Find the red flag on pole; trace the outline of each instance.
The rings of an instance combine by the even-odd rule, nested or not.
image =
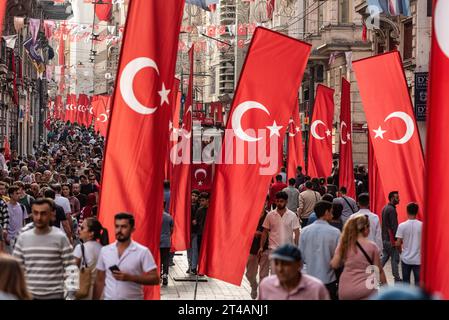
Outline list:
[[[339,175],[339,187],[347,187],[347,195],[355,200],[356,194],[354,172],[352,149],[352,131],[351,108],[350,88],[350,84],[346,79],[342,78],[341,96],[340,113],[340,146],[339,148],[340,152]]]
[[[370,136],[374,151],[374,156],[377,162],[379,174],[384,190],[385,195],[392,191],[399,191],[401,201],[397,208],[399,222],[404,221],[406,217],[406,207],[409,202],[417,202],[422,209],[424,190],[423,186],[424,172],[424,162],[421,144],[413,112],[412,104],[410,98],[399,52],[394,51],[388,53],[356,61],[353,64],[368,124]]]
[[[92,110],[94,114],[95,121],[94,130],[95,132],[99,132],[103,137],[106,137],[109,124],[111,104],[111,96],[103,96],[98,96],[92,103]]]
[[[171,180],[173,165],[170,159],[170,153],[172,148],[176,145],[177,141],[177,130],[179,126],[179,122],[180,104],[178,101],[178,99],[180,103],[180,95],[179,90],[180,80],[175,77],[172,91],[173,93],[171,102],[172,108],[171,119],[169,125],[170,144],[167,150],[167,154],[165,164],[165,180]]]
[[[173,177],[171,185],[170,200],[170,211],[174,220],[174,230],[172,236],[172,247],[173,251],[181,251],[190,248],[191,207],[191,165],[192,161],[191,152],[192,116],[193,92],[194,53],[194,44],[189,51],[190,70],[189,79],[189,85],[184,110],[183,122],[180,136],[181,140],[174,148],[177,153],[172,155],[172,159],[182,157],[175,164],[173,170]]]
[[[305,43],[267,29],[258,27],[253,37],[235,94],[221,153],[221,164],[217,164],[212,191],[212,195],[202,239],[199,268],[199,272],[237,285],[241,283],[250,248],[271,179],[274,173],[278,172],[278,147],[284,135],[297,98],[297,91],[300,85],[311,47]],[[243,150],[242,154],[248,160],[240,162],[239,149]],[[258,160],[254,154],[256,147],[259,151]],[[268,161],[264,158],[270,155]]]
[[[449,46],[448,29],[449,1],[438,0],[434,2],[433,35],[431,51],[430,80],[428,107],[429,113],[428,117],[427,150],[426,156],[427,166],[427,178],[425,190],[427,191],[423,231],[422,252],[421,259],[422,263],[421,278],[424,288],[433,293],[440,293],[444,299],[449,299],[449,235],[447,228],[449,221],[449,207],[447,202],[445,190],[441,183],[446,181],[449,177],[449,163],[446,152],[447,144],[447,125],[449,118]]]
[[[312,120],[310,128],[308,159],[308,167],[307,171],[309,176],[318,178],[322,177],[327,178],[332,173],[332,162],[333,158],[332,153],[332,131],[334,112],[334,99],[333,101],[334,90],[322,85],[318,85],[315,100]]]
[[[4,23],[4,19],[6,11],[6,8],[7,0],[0,0],[0,36],[2,36],[3,27]]]
[[[212,186],[212,165],[210,164],[203,163],[199,164],[192,164],[191,173],[192,177],[191,184],[192,189],[196,189],[202,192],[205,191],[210,192],[210,190]]]
[[[4,142],[3,146],[5,150],[4,157],[5,155],[5,160],[10,160],[11,156],[11,151],[9,141],[7,136],[4,137]]]
[[[89,98],[88,96],[84,94],[80,94],[78,98],[77,111],[77,120],[78,124],[83,125],[87,127],[87,114],[89,102]]]
[[[130,212],[135,216],[136,229],[133,235],[134,240],[150,249],[158,266],[159,260],[159,251],[163,206],[164,163],[169,140],[168,130],[171,111],[170,96],[173,85],[176,62],[178,40],[183,12],[184,0],[162,1],[134,0],[129,3],[128,12],[115,90],[113,100],[105,154],[99,213],[100,220],[113,236],[115,214],[119,212]],[[146,290],[145,298],[160,298],[159,287],[153,287]]]
[[[296,178],[296,170],[298,166],[304,167],[304,157],[301,126],[300,128],[299,107],[297,99],[294,104],[296,105],[294,110],[292,119],[290,120],[288,134],[288,156],[287,154],[288,164],[287,169],[288,179],[292,178]]]
[[[76,95],[72,94],[68,94],[67,97],[66,101],[65,114],[64,121],[67,122],[74,123],[76,118]]]

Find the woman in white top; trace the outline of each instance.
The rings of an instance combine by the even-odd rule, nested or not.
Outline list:
[[[103,246],[109,244],[108,234],[107,230],[103,228],[100,222],[95,218],[89,218],[84,220],[80,228],[80,239],[83,243],[76,246],[73,254],[74,254],[78,268],[83,264],[84,266],[83,258],[86,261],[88,269],[96,265],[98,257]],[[95,282],[96,271],[93,267],[91,280],[91,284],[88,297],[85,299],[92,300],[93,286]],[[84,258],[83,257],[82,247],[84,247]]]

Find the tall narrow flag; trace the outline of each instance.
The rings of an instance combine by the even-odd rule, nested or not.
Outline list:
[[[0,36],[2,36],[2,34],[6,9],[7,0],[0,0]]]
[[[347,187],[347,195],[355,199],[356,195],[355,184],[352,149],[352,131],[351,108],[350,88],[350,84],[346,79],[342,78],[340,113],[340,148],[339,177],[339,187]]]
[[[446,199],[445,188],[442,188],[442,182],[449,178],[449,163],[446,152],[447,144],[447,125],[449,118],[449,32],[449,2],[442,0],[434,1],[433,30],[431,53],[430,80],[428,107],[429,112],[428,119],[427,148],[426,159],[427,179],[425,189],[427,193],[425,209],[426,214],[424,219],[421,263],[422,267],[421,278],[424,288],[433,293],[440,293],[444,299],[449,299],[449,235],[447,228],[449,221],[449,206]]]
[[[387,200],[387,196],[385,195],[383,186],[381,180],[379,176],[379,172],[376,160],[374,156],[374,152],[371,139],[368,135],[368,168],[369,166],[368,175],[370,202],[370,210],[379,216],[379,219],[381,219],[382,210]]]
[[[136,230],[133,235],[134,240],[150,249],[158,266],[159,258],[159,248],[163,207],[164,164],[169,140],[168,130],[171,111],[170,96],[173,85],[179,36],[184,4],[183,0],[162,1],[132,0],[129,5],[115,90],[113,100],[105,154],[99,212],[99,220],[114,235],[114,216],[119,212],[130,212],[135,216]],[[151,287],[146,290],[145,298],[160,298],[159,287]]]
[[[322,85],[318,85],[315,100],[312,120],[310,128],[309,144],[307,168],[308,176],[321,178],[322,177],[326,178],[331,175],[332,167],[332,162],[333,158],[332,153],[332,132],[334,112],[334,99],[333,101],[334,90]]]
[[[250,248],[271,179],[278,170],[278,147],[281,143],[294,108],[303,74],[311,48],[308,44],[264,28],[258,27],[254,34],[235,94],[221,152],[221,164],[217,164],[211,193],[212,197],[208,211],[202,239],[199,267],[199,272],[237,285],[241,283]],[[247,161],[239,161],[239,149],[242,149]],[[259,152],[256,158],[255,152],[256,146]],[[270,155],[269,161],[265,161],[266,155]]]
[[[292,178],[296,178],[296,170],[298,166],[300,166],[305,169],[304,166],[304,155],[302,137],[302,133],[300,125],[299,110],[299,106],[298,101],[295,101],[295,106],[292,118],[290,120],[288,134],[288,142],[287,167],[287,171],[288,179]]]
[[[406,207],[409,202],[416,202],[422,209],[424,197],[424,158],[410,98],[399,52],[394,51],[388,53],[356,61],[353,64],[367,120],[371,141],[373,145],[374,154],[378,167],[379,176],[382,183],[384,195],[388,195],[392,191],[399,191],[400,203],[397,208],[399,222],[406,220]]]
[[[180,155],[181,162],[174,165],[173,172],[173,177],[171,185],[170,202],[170,213],[172,214],[174,222],[174,230],[172,236],[172,245],[173,251],[181,251],[190,248],[191,204],[191,164],[192,160],[191,153],[192,117],[193,93],[194,52],[193,44],[189,52],[190,69],[189,84],[184,110],[185,110],[182,127],[180,133],[181,141],[175,146],[176,154],[172,156],[172,161]],[[179,151],[183,152],[179,155]]]

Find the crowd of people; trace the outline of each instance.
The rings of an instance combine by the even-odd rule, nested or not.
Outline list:
[[[19,157],[15,151],[5,159],[5,149],[0,149],[0,193],[0,293],[0,299],[143,299],[143,285],[168,285],[169,267],[173,265],[173,252],[170,252],[174,223],[169,211],[170,187],[168,180],[165,185],[160,247],[160,274],[151,251],[131,238],[137,227],[132,213],[119,212],[115,217],[115,242],[109,243],[108,232],[97,219],[104,145],[104,139],[89,129],[57,122],[46,139],[29,157]],[[287,180],[285,169],[281,169],[268,191],[264,207],[259,214],[259,221],[250,250],[245,274],[250,284],[252,299],[326,299],[355,300],[372,298],[387,281],[383,268],[390,258],[395,282],[409,283],[413,272],[415,285],[419,283],[421,223],[417,218],[420,208],[414,202],[407,205],[408,221],[398,224],[396,207],[400,201],[398,191],[391,191],[383,212],[375,213],[370,211],[367,174],[363,165],[355,169],[357,193],[356,200],[348,196],[345,186],[338,186],[338,165],[334,164],[333,175],[327,178],[312,178],[305,175],[298,166],[296,178]],[[191,196],[191,248],[187,251],[188,267],[187,274],[198,277],[198,260],[209,203],[209,193],[193,190]],[[402,277],[398,274],[401,261]]]

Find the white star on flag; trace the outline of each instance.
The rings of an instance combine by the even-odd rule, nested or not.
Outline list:
[[[331,132],[328,128],[326,131],[326,135],[329,136],[331,136]]]
[[[383,134],[388,131],[384,130],[382,130],[381,126],[378,126],[380,127],[377,130],[373,130],[373,131],[375,134],[374,140],[375,139],[379,137],[382,139],[384,139]]]
[[[169,104],[169,101],[168,96],[171,90],[167,90],[164,83],[162,83],[162,87],[161,91],[158,92],[161,97],[161,106],[165,103]]]
[[[279,126],[275,123],[277,122],[275,120],[272,126],[267,126],[267,127],[270,131],[270,137],[274,136],[272,135],[278,135],[276,136],[280,137],[280,134],[279,130],[284,127],[283,126]]]
[[[299,132],[300,131],[300,127],[296,127],[296,132]]]
[[[351,136],[349,132],[347,135],[347,140],[351,140]]]

